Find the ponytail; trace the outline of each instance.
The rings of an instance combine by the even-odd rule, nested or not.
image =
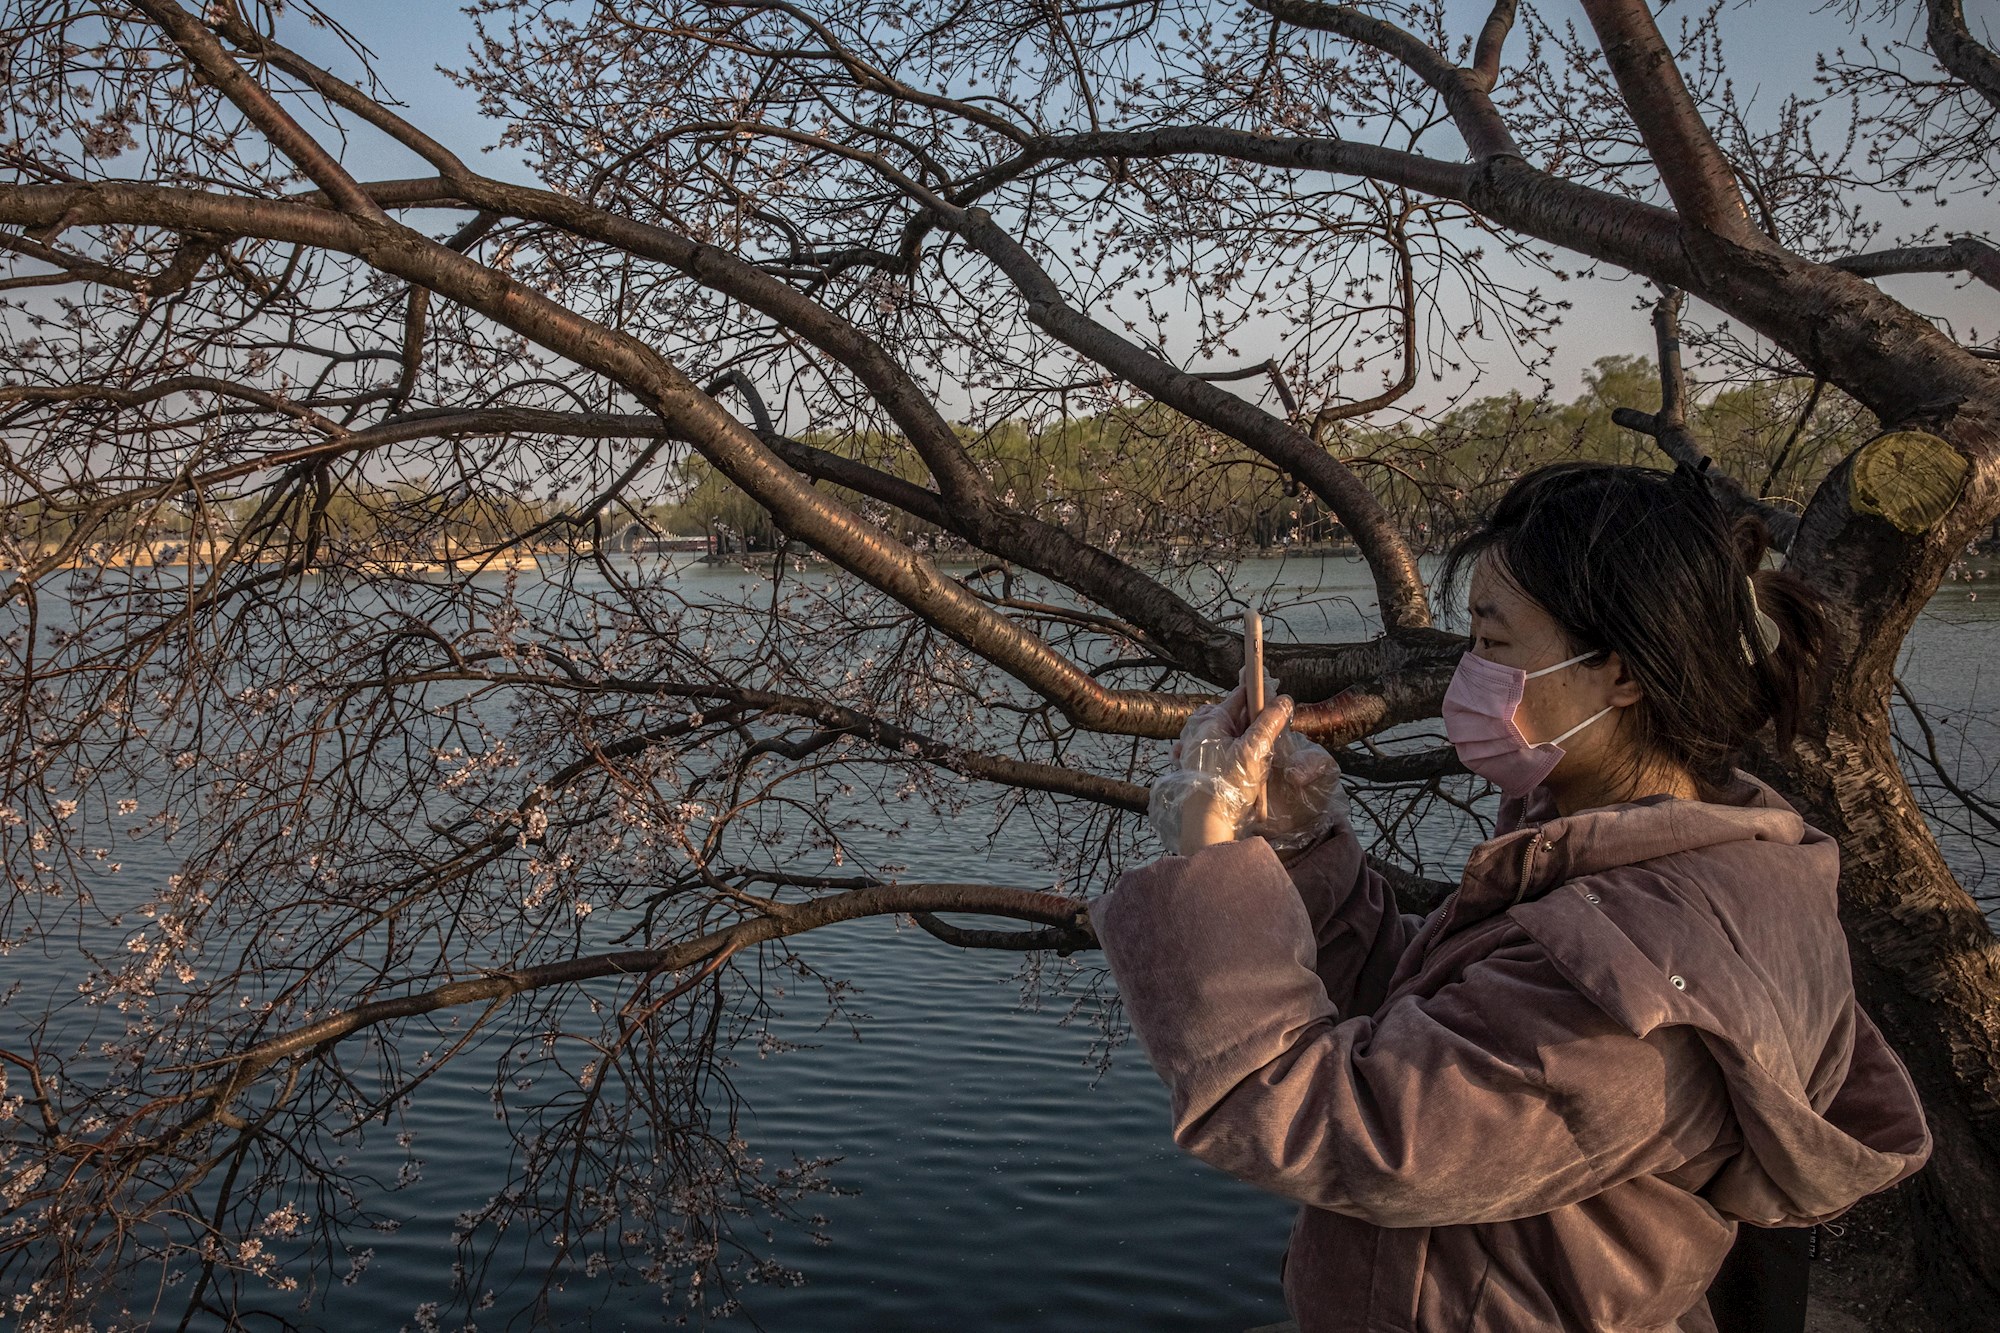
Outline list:
[[[1790,745],[1816,697],[1827,632],[1827,621],[1820,598],[1803,580],[1786,570],[1765,570],[1760,567],[1772,541],[1769,529],[1760,518],[1747,515],[1736,519],[1732,533],[1755,595],[1751,615],[1768,617],[1777,630],[1777,644],[1767,652],[1755,631],[1749,637],[1756,658],[1757,676],[1764,698],[1764,717],[1772,724],[1780,747]]]

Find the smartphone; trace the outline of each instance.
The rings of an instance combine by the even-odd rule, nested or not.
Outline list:
[[[1254,602],[1245,608],[1243,628],[1247,674],[1246,690],[1250,716],[1254,718],[1266,707],[1265,691],[1263,625],[1261,614]],[[1260,820],[1268,817],[1268,805],[1265,791],[1260,785],[1255,804],[1255,816]]]

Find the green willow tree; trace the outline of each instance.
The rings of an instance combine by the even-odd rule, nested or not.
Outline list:
[[[1582,447],[1699,462],[1729,504],[1767,515],[1794,570],[1833,608],[1829,688],[1800,742],[1758,766],[1844,847],[1844,905],[1862,990],[1924,1089],[1938,1158],[1903,1199],[1945,1304],[1991,1311],[2000,1301],[2000,948],[1945,862],[1895,758],[1890,710],[1896,649],[1951,563],[2000,516],[2000,365],[1878,282],[1911,271],[2000,282],[2000,253],[1979,235],[1883,235],[1899,206],[1991,189],[2000,59],[1954,0],[1817,9],[1822,81],[1755,108],[1735,93],[1723,13],[1579,0],[1579,18],[1505,0],[1468,14],[1442,1],[1038,4],[482,0],[482,37],[457,72],[529,179],[480,172],[451,128],[413,123],[375,79],[363,40],[308,3],[13,0],[0,23],[10,117],[0,147],[9,562],[5,942],[82,939],[91,967],[5,1066],[0,1271],[47,1328],[76,1317],[138,1264],[196,1273],[171,1299],[214,1310],[245,1284],[291,1281],[281,1249],[307,1275],[334,1269],[341,1231],[374,1207],[339,1146],[506,1023],[494,1085],[519,1151],[469,1239],[510,1224],[548,1241],[553,1263],[622,1262],[689,1298],[766,1269],[730,1259],[737,1210],[796,1210],[814,1173],[766,1173],[700,1091],[716,1052],[759,1035],[762,988],[781,970],[817,975],[788,941],[829,922],[904,912],[953,945],[1075,951],[1077,898],[1145,849],[1134,819],[1158,745],[1241,661],[1231,588],[1174,579],[1069,518],[1112,488],[1164,495],[1197,525],[1222,450],[1337,519],[1372,572],[1377,634],[1273,648],[1281,684],[1361,784],[1440,791],[1448,756],[1361,742],[1434,715],[1463,640],[1435,626],[1408,522],[1446,528],[1517,466],[1494,442],[1530,438],[1548,407],[1520,401],[1423,414],[1415,389],[1503,350],[1538,370],[1565,332],[1549,286],[1581,265],[1657,287],[1658,381],[1607,372],[1569,429]],[[657,504],[688,449],[838,574],[702,601],[601,543]],[[828,782],[945,811],[965,811],[973,783],[1046,831],[1051,888],[931,883],[844,861],[858,824]],[[575,551],[540,580],[385,575],[335,538],[417,476],[432,494],[389,515],[406,542],[453,528]],[[166,839],[180,871],[140,902],[88,887],[125,839]],[[170,518],[215,560],[119,573],[118,552]],[[1691,411],[1680,363],[1684,339],[1748,397]],[[1117,411],[1139,424],[1084,469],[1061,422]],[[898,534],[941,532],[986,561],[954,576]],[[935,912],[1012,917],[1027,929],[975,932]],[[1804,440],[1786,462],[1744,441]]]

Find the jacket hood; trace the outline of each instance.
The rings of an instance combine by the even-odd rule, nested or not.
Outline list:
[[[1513,799],[1502,802],[1496,836],[1475,849],[1463,873],[1458,921],[1462,924],[1537,897],[1556,885],[1616,868],[1730,843],[1759,842],[1795,848],[1811,838],[1824,840],[1773,789],[1741,772],[1721,802],[1688,801],[1668,796],[1652,796],[1633,802],[1560,816],[1547,789],[1538,787],[1526,800]]]
[[[1851,965],[1838,917],[1839,848],[1766,785],[1741,773],[1721,801],[1687,801],[1663,797],[1559,817],[1544,790],[1502,806],[1502,834],[1479,847],[1468,863],[1451,928],[1505,912],[1534,936],[1572,983],[1639,1037],[1668,1024],[1696,1028],[1725,1079],[1743,1143],[1702,1194],[1725,1215],[1766,1226],[1824,1220],[1918,1169],[1931,1149],[1920,1103],[1905,1069],[1852,998]]]

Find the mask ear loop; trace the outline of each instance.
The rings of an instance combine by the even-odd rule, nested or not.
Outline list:
[[[1532,672],[1523,672],[1523,680],[1534,679],[1585,661],[1599,653],[1593,650],[1575,656],[1547,667],[1542,668]]]
[[[1618,705],[1609,705],[1597,713],[1574,726],[1564,733],[1550,741],[1537,743],[1537,746],[1544,744],[1558,747],[1590,725],[1615,710]],[[1585,661],[1599,654],[1593,650],[1531,673],[1525,673],[1524,679],[1532,679]]]
[[[1574,726],[1563,734],[1544,744],[1560,747],[1574,736],[1596,721],[1613,712],[1619,705],[1608,705],[1597,713]]]

